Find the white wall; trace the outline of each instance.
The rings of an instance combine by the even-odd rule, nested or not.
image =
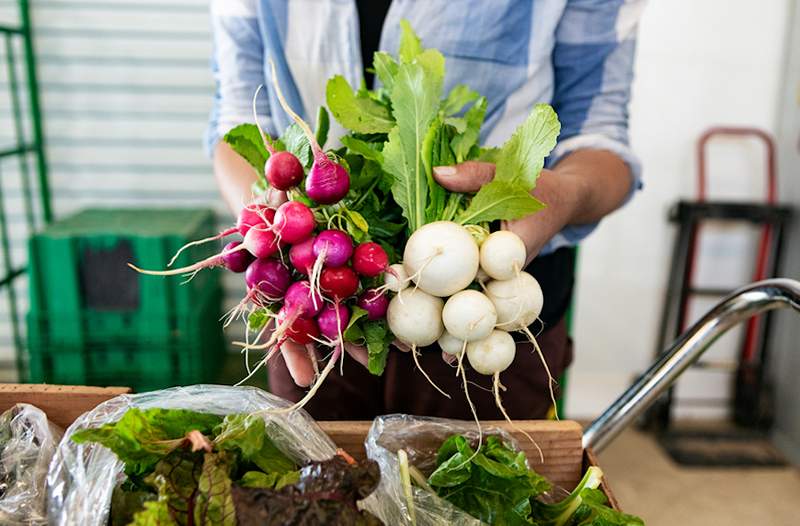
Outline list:
[[[791,0],[756,2],[744,0],[651,0],[641,22],[631,114],[631,140],[644,165],[645,189],[624,209],[610,217],[582,247],[580,255],[575,328],[576,358],[569,381],[567,411],[570,417],[592,417],[607,407],[654,358],[674,231],[666,221],[668,207],[680,198],[692,198],[696,190],[695,140],[708,127],[715,125],[754,126],[776,132],[784,55],[784,43]],[[763,150],[753,141],[724,139],[710,147],[710,191],[715,197],[750,199],[762,196]],[[754,234],[735,229],[715,226],[703,240],[704,258],[699,269],[698,282],[734,287],[750,281]],[[677,396],[707,399],[725,397],[729,386],[727,374],[691,372],[680,383]],[[738,348],[734,334],[710,351],[715,359],[730,359]],[[681,413],[693,415],[722,414],[720,410],[705,411],[685,407]],[[708,302],[693,309],[695,317],[709,306]]]

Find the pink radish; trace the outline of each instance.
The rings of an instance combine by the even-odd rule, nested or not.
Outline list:
[[[313,342],[315,338],[319,337],[320,333],[320,329],[316,321],[311,318],[295,317],[288,325],[285,330],[285,339],[290,339],[296,343],[305,345]],[[286,323],[290,316],[285,306],[278,313],[277,320],[280,325]]]
[[[223,264],[229,271],[236,273],[241,273],[246,271],[248,267],[255,259],[253,255],[246,251],[230,251],[233,249],[242,244],[240,241],[234,241],[225,245],[223,249],[223,253],[228,252],[226,255],[222,256]]]
[[[350,312],[346,306],[338,303],[334,304],[326,304],[322,309],[320,313],[317,317],[317,323],[321,334],[333,342],[338,341],[341,335],[348,326],[350,318]]]
[[[312,294],[309,282],[305,281],[300,281],[291,284],[287,290],[284,300],[284,305],[288,310],[291,315],[296,315],[302,317],[313,317],[317,315],[323,306],[323,302],[320,294]]]
[[[315,135],[310,128],[288,105],[277,82],[277,75],[274,66],[271,62],[273,84],[279,101],[284,110],[301,127],[309,142],[313,151],[314,162],[306,179],[305,188],[307,196],[319,204],[333,204],[339,201],[348,193],[350,186],[349,174],[342,165],[328,157],[318,144]]]
[[[313,246],[313,253],[317,259],[322,259],[322,262],[328,267],[340,267],[346,264],[350,259],[353,254],[353,245],[350,236],[344,232],[339,230],[325,230],[318,235],[315,240]]]
[[[358,300],[358,306],[366,311],[368,319],[373,321],[385,318],[389,303],[389,300],[386,293],[377,291],[376,289],[369,289],[362,293]]]
[[[372,242],[360,243],[355,249],[353,256],[353,268],[359,274],[368,277],[375,277],[386,271],[389,266],[389,259],[385,251],[379,244]]]
[[[354,271],[348,267],[342,266],[343,267],[332,268],[328,267],[324,268],[320,274],[319,283],[321,290],[330,296],[334,300],[341,301],[354,295],[358,289],[359,283],[358,277]]]
[[[249,291],[248,295],[252,294],[252,299],[259,299],[263,298],[270,302],[278,301],[283,297],[290,285],[291,281],[291,274],[288,268],[277,259],[257,259],[250,264],[245,273],[245,281]]]
[[[282,242],[293,244],[299,243],[307,239],[312,233],[315,227],[315,222],[313,212],[303,203],[296,201],[288,201],[279,207],[274,218],[273,228]]]
[[[315,259],[313,252],[313,247],[314,237],[309,237],[308,239],[292,246],[289,252],[289,258],[292,265],[300,274],[309,275],[314,265]]]
[[[296,156],[290,152],[286,151],[273,151],[266,163],[265,168],[265,174],[268,181],[271,186],[279,190],[286,191],[300,184],[305,176],[302,165]]]

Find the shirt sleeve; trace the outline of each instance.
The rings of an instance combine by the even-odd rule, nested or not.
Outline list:
[[[258,23],[257,0],[211,0],[211,15],[213,38],[213,48],[211,62],[211,67],[215,83],[215,91],[205,141],[207,154],[211,157],[217,143],[231,128],[246,122],[253,122],[252,101],[258,86],[264,83],[264,47]],[[271,130],[270,108],[266,94],[262,93],[257,102],[257,109],[260,121],[266,130]]]
[[[628,105],[630,98],[637,25],[644,5],[644,0],[569,0],[557,29],[553,53],[554,79],[553,106],[559,117],[562,127],[558,143],[548,160],[548,166],[552,166],[569,153],[579,149],[602,149],[615,153],[629,165],[632,177],[629,198],[641,185],[641,165],[628,146]],[[563,246],[575,245],[595,228],[596,224],[568,226],[550,241],[542,252],[549,252]]]

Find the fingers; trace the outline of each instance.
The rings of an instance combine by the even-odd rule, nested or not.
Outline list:
[[[393,340],[393,345],[399,350],[405,352],[410,352],[411,348],[408,345],[397,339]]]
[[[301,387],[308,387],[313,381],[315,377],[315,373],[312,361],[305,346],[287,340],[281,347],[281,352],[287,367],[295,383]]]
[[[273,188],[269,188],[267,191],[266,201],[269,206],[276,208],[288,200],[286,192],[277,190]]]
[[[433,175],[435,180],[446,189],[456,192],[477,192],[481,187],[489,182],[494,178],[495,170],[495,166],[493,163],[474,161],[468,161],[454,166],[439,166],[433,168]]]
[[[443,359],[447,364],[452,365],[456,363],[457,361],[457,357],[453,355],[446,353],[443,351],[441,354]]]
[[[364,367],[368,367],[369,360],[368,351],[365,347],[357,345],[350,343],[345,343],[345,349],[349,355],[353,358]]]

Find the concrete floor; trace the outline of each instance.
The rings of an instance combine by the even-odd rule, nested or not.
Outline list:
[[[629,430],[624,433],[599,456],[599,461],[623,510],[641,516],[647,526],[787,526],[800,524],[797,505],[800,494],[800,472],[795,468],[729,469],[686,468],[675,464],[650,437],[636,430]]]

